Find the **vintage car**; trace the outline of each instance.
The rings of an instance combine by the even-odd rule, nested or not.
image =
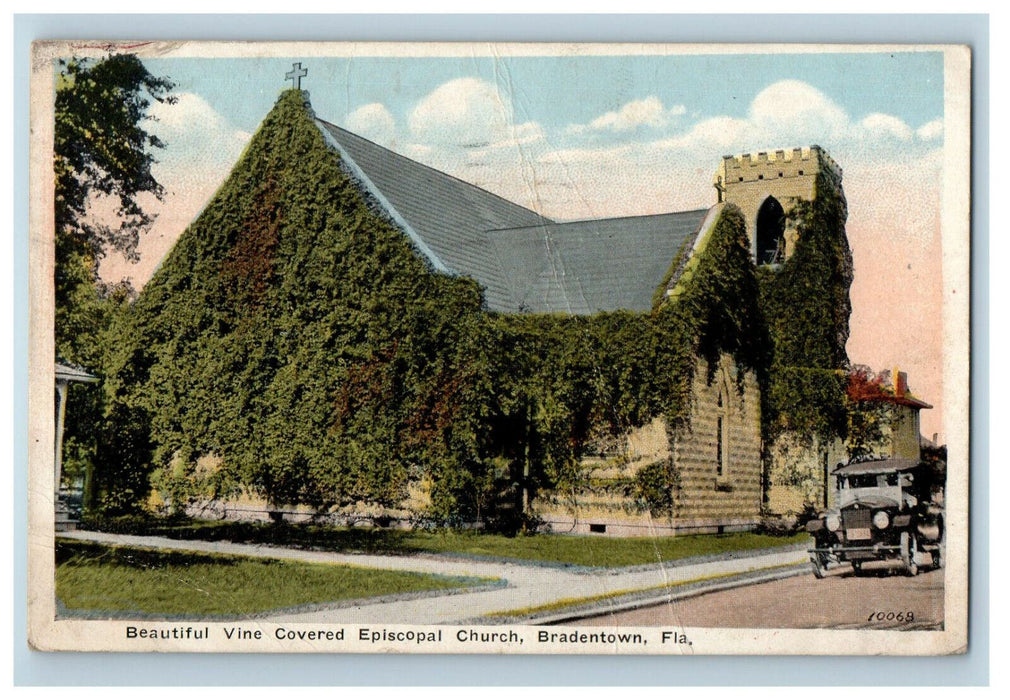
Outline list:
[[[863,563],[875,561],[899,562],[907,575],[916,576],[921,566],[942,567],[944,555],[944,529],[943,508],[936,496],[939,490],[933,483],[929,466],[916,460],[891,458],[857,462],[839,466],[832,472],[836,480],[837,496],[834,508],[807,522],[806,529],[814,537],[814,547],[809,550],[814,575],[822,579],[829,566],[849,562],[857,576],[863,572]]]

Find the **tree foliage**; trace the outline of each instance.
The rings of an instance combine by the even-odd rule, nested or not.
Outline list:
[[[176,99],[169,94],[173,86],[170,80],[152,75],[137,57],[131,54],[117,54],[96,62],[83,59],[62,60],[56,86],[54,143],[55,215],[56,229],[71,249],[97,262],[110,247],[134,257],[139,235],[153,221],[138,199],[145,192],[160,198],[164,190],[150,172],[155,158],[151,149],[162,148],[164,144],[144,128],[152,101],[172,103]],[[89,209],[99,197],[109,198],[116,214],[114,225],[105,216],[98,220],[89,216]]]
[[[102,375],[108,339],[104,335],[115,317],[131,301],[132,289],[126,284],[106,284],[98,278],[98,263],[107,251],[114,249],[134,259],[139,236],[153,221],[143,205],[143,196],[160,197],[164,192],[151,173],[154,151],[164,145],[146,130],[147,113],[152,101],[173,102],[171,81],[151,75],[136,56],[121,53],[97,61],[82,59],[61,60],[55,86],[54,133],[55,321],[56,356]],[[68,409],[67,432],[64,445],[65,470],[71,477],[82,471],[98,449],[101,395],[97,387],[75,387]],[[97,207],[103,210],[101,217],[94,213]]]
[[[110,511],[142,504],[152,469],[162,484],[174,477],[192,483],[201,458],[213,456],[220,472],[214,483],[241,485],[277,503],[305,503],[321,510],[364,503],[390,507],[405,499],[408,483],[432,483],[429,517],[448,523],[477,520],[506,529],[519,525],[523,490],[531,498],[544,488],[573,488],[583,482],[580,459],[601,436],[618,435],[664,414],[673,425],[686,422],[690,387],[699,356],[717,361],[722,352],[733,354],[741,370],[761,368],[766,360],[756,282],[740,211],[727,207],[676,299],[649,313],[614,312],[585,317],[497,314],[486,311],[480,288],[472,279],[442,275],[428,268],[403,234],[376,208],[324,141],[302,91],[283,92],[221,190],[186,232],[124,317],[107,388],[109,423],[128,449],[109,456],[102,482]]]
[[[95,334],[108,325],[108,310],[102,302],[111,295],[125,296],[130,290],[101,284],[98,275],[98,262],[111,248],[135,259],[139,234],[149,226],[153,218],[142,208],[141,195],[162,196],[163,191],[152,175],[153,150],[164,145],[144,128],[151,100],[171,102],[171,81],[151,75],[135,55],[119,54],[97,61],[82,59],[60,60],[56,86],[54,113],[54,183],[56,350],[59,357],[93,367],[100,363],[101,344]],[[95,216],[94,207],[106,207],[113,213]]]
[[[848,421],[846,441],[846,449],[850,459],[858,459],[877,455],[887,434],[887,430],[897,416],[894,393],[889,371],[885,370],[875,373],[866,365],[854,365],[850,371],[846,390]]]

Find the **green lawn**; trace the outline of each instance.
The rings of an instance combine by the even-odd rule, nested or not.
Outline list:
[[[807,541],[810,536],[805,534],[789,537],[779,537],[746,533],[737,533],[722,535],[695,535],[675,537],[608,538],[595,536],[541,535],[508,538],[496,535],[457,533],[438,534],[418,533],[412,538],[419,549],[430,551],[455,552],[476,555],[556,562],[595,567],[614,567],[655,563],[688,557],[779,546]]]
[[[454,553],[498,558],[532,560],[598,567],[610,567],[648,564],[694,556],[781,546],[805,542],[810,538],[807,533],[783,536],[748,533],[662,537],[621,538],[542,534],[512,537],[472,532],[345,528],[290,524],[266,524],[217,521],[190,521],[185,523],[131,523],[128,527],[102,528],[137,534],[150,534],[183,539],[222,540],[308,547],[342,552],[395,553]]]
[[[283,560],[111,546],[57,539],[56,548],[56,595],[69,610],[115,613],[139,613],[205,615],[241,615],[294,606],[400,593],[455,588],[488,582],[481,579],[466,579],[338,565],[302,563]]]

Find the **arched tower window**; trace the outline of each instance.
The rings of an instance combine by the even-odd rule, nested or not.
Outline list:
[[[784,262],[785,244],[784,236],[785,226],[785,216],[782,206],[775,198],[770,196],[762,204],[758,212],[756,226],[756,264],[761,265],[778,264]]]

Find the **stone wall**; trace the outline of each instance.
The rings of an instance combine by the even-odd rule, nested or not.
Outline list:
[[[772,515],[795,516],[812,507],[817,510],[824,509],[826,497],[828,508],[834,504],[836,494],[834,480],[830,475],[838,465],[848,463],[848,455],[845,444],[839,440],[833,440],[828,446],[817,443],[805,444],[796,435],[786,434],[778,439],[769,449],[769,479],[767,499],[767,509]],[[825,466],[828,473],[825,480]]]
[[[807,445],[798,442],[793,435],[784,435],[769,449],[770,481],[768,491],[768,511],[778,515],[796,515],[810,506],[821,510],[825,505],[824,484],[825,450],[827,454],[827,505],[833,506],[837,495],[835,480],[831,475],[838,465],[849,463],[849,455],[844,441],[836,440],[826,447],[817,444]],[[892,457],[919,460],[921,455],[919,408],[895,403],[887,424],[882,429],[883,435],[880,441],[870,446],[870,456],[882,459]]]
[[[724,356],[711,382],[707,378],[707,366],[700,362],[695,374],[690,425],[677,434],[674,441],[674,458],[680,481],[678,486],[676,518],[684,526],[733,528],[757,523],[762,505],[762,483],[760,395],[756,377],[751,372],[744,376],[742,394],[738,389],[737,370],[730,357]]]
[[[636,536],[740,531],[752,529],[759,521],[762,502],[760,395],[756,378],[750,372],[744,377],[742,394],[738,389],[735,363],[725,355],[710,384],[706,363],[700,361],[695,372],[690,426],[678,430],[671,438],[665,420],[659,419],[630,433],[622,445],[623,453],[584,462],[591,487],[583,492],[567,496],[545,494],[538,506],[537,516],[554,532],[591,533],[618,536]],[[637,491],[634,479],[642,469],[672,458],[676,482],[673,486],[674,508],[670,515],[654,516]],[[719,441],[720,417],[722,421],[722,462]]]
[[[642,469],[666,462],[672,457],[671,444],[667,423],[663,418],[657,418],[644,426],[634,429],[603,453],[583,460],[582,466],[588,487],[575,493],[564,494],[547,492],[540,495],[534,505],[536,516],[552,532],[587,534],[595,533],[616,536],[644,536],[657,533],[673,534],[673,521],[663,517],[653,518],[637,491],[635,480]]]
[[[762,473],[759,388],[753,373],[746,374],[740,392],[736,378],[737,369],[731,358],[724,356],[710,383],[707,364],[700,360],[695,371],[690,425],[672,434],[662,417],[629,432],[604,453],[583,460],[588,487],[574,494],[543,493],[533,502],[534,513],[549,531],[561,533],[641,536],[741,531],[752,529],[760,521]],[[339,525],[410,527],[412,514],[425,509],[430,483],[412,483],[410,496],[401,509],[386,509],[360,504],[321,515],[306,507],[274,506],[253,497],[206,503],[191,509],[191,516],[266,521],[279,517],[292,522],[312,522]],[[675,479],[671,487],[674,502],[672,514],[653,515],[636,487],[636,478],[643,469],[672,462]],[[720,417],[722,421],[722,461],[718,460]]]
[[[759,210],[767,198],[772,197],[778,200],[787,216],[800,200],[811,201],[815,195],[816,176],[820,168],[829,168],[841,175],[841,170],[825,151],[816,146],[733,156],[724,156],[715,177],[715,184],[721,190],[720,201],[736,204],[744,213],[752,254],[756,255],[756,229]],[[787,224],[785,232],[785,254],[787,258],[792,254],[797,236],[795,229]]]

